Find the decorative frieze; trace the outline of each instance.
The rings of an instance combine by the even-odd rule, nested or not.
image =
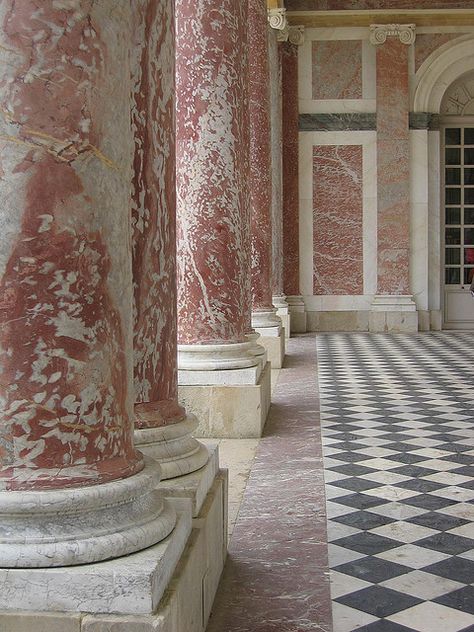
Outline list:
[[[415,42],[416,32],[416,24],[374,24],[370,26],[370,34],[369,39],[372,45],[381,45],[385,43],[388,37],[398,37],[403,44],[410,45]]]

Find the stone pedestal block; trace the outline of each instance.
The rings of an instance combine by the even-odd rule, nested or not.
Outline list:
[[[261,437],[270,405],[271,387],[271,368],[268,361],[257,383],[226,385],[225,383],[212,385],[185,385],[179,386],[179,399],[182,404],[199,419],[199,424],[195,432],[196,436],[203,437],[246,438]]]
[[[401,332],[410,333],[418,331],[418,314],[415,303],[412,296],[408,295],[385,295],[381,294],[374,297],[369,316],[369,332]]]
[[[279,329],[278,335],[272,336],[266,336],[262,332],[258,342],[267,351],[267,357],[272,369],[277,369],[282,368],[285,355],[285,334],[284,330],[281,326]]]

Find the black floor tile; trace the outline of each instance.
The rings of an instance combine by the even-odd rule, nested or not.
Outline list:
[[[379,487],[382,487],[382,484],[372,481],[360,478],[354,477],[349,478],[331,482],[331,485],[338,487],[342,489],[346,489],[355,492],[361,492]]]
[[[374,555],[400,546],[400,542],[369,532],[361,532],[333,541],[332,543],[345,548],[369,555]]]
[[[369,556],[338,566],[333,570],[373,583],[379,583],[407,573],[412,572],[412,568],[376,557]]]
[[[447,532],[441,532],[415,542],[413,544],[429,549],[435,550],[446,554],[455,555],[474,549],[474,540]]]
[[[383,618],[394,614],[400,611],[421,603],[420,599],[386,588],[379,586],[372,586],[362,590],[337,598],[335,601],[378,617]]]
[[[359,511],[332,518],[333,521],[362,530],[370,530],[390,523],[395,521],[395,519],[370,512],[363,511]]]
[[[438,512],[428,512],[408,519],[406,521],[440,531],[447,531],[469,523],[469,521],[461,518],[452,516]]]
[[[357,632],[416,632],[414,629],[403,626],[385,619],[381,619],[370,624],[366,626],[360,627],[357,628]]]
[[[429,566],[423,568],[422,570],[443,577],[467,584],[474,583],[474,561],[469,560],[459,557],[452,557],[450,558]]]
[[[401,488],[407,489],[424,493],[429,493],[447,486],[441,484],[418,478],[401,482],[394,485]]]
[[[362,494],[353,494],[346,496],[336,498],[338,504],[341,504],[355,508],[365,509],[377,506],[388,503],[389,501],[385,499],[377,498],[373,496]]]
[[[403,503],[413,506],[430,510],[435,510],[439,509],[456,504],[456,501],[449,499],[443,498],[428,494],[423,494],[409,498],[404,499]]]
[[[425,468],[421,466],[408,464],[410,465],[403,465],[403,466],[391,469],[390,472],[406,476],[409,476],[413,478],[417,478],[421,477],[428,476],[434,473],[432,469]]]
[[[328,468],[329,470],[346,475],[353,476],[359,476],[370,473],[374,473],[374,469],[359,465],[354,463],[355,464],[347,464],[341,465],[334,467]]]
[[[474,615],[474,586],[467,586],[463,588],[434,599],[433,601],[452,608]]]

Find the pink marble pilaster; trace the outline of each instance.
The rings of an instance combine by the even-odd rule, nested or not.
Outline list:
[[[378,165],[377,188],[378,210],[377,219],[378,241],[378,273],[377,294],[410,295],[409,264],[410,228],[409,169],[409,103],[408,58],[409,47],[397,37],[389,36],[384,44],[377,46],[377,157]]]
[[[128,12],[115,5],[99,11],[92,0],[65,3],[4,0],[0,6],[0,55],[2,70],[0,81],[0,187],[2,194],[0,252],[1,280],[0,291],[1,349],[0,353],[2,416],[0,427],[0,490],[38,490],[93,485],[128,477],[143,468],[142,458],[133,448],[133,386],[129,201],[132,143],[130,128],[130,85],[128,80],[130,29]]]
[[[266,0],[249,0],[248,11],[249,82],[250,138],[250,188],[252,243],[251,273],[252,277],[253,311],[264,310],[273,310],[271,280],[272,220],[271,210],[272,196],[271,165],[270,106],[270,82],[267,5]]]
[[[245,225],[247,152],[244,108],[247,76],[247,51],[246,47],[247,3],[228,0],[181,0],[176,6],[177,16],[177,195],[178,293],[178,344],[188,345],[244,343],[248,320],[248,282],[244,275],[248,265],[248,254],[244,246],[249,233]]]
[[[269,35],[269,49],[271,104],[271,149],[272,159],[271,164],[272,186],[272,295],[279,296],[284,296],[283,281],[283,243],[282,184],[282,94],[281,71],[281,56],[280,49],[277,39],[277,32],[271,28]]]
[[[299,275],[299,199],[298,186],[299,137],[298,124],[299,115],[298,100],[298,47],[289,43],[281,43],[282,69],[282,113],[283,139],[282,143],[283,159],[283,245],[284,267],[283,277],[284,293],[289,296],[296,296],[300,294]]]

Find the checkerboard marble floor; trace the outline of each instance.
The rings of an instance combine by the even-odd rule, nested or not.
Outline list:
[[[435,332],[414,335],[366,334],[322,334],[317,336],[318,363],[328,520],[329,559],[333,608],[334,632],[474,632],[474,332]]]

